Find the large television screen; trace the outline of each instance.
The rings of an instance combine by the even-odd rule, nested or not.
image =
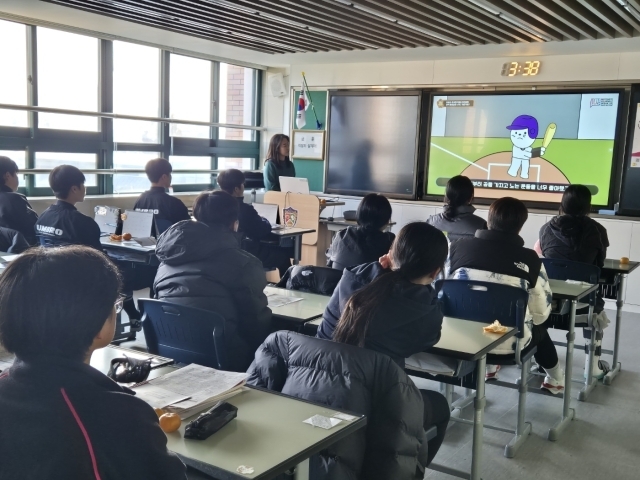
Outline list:
[[[420,111],[420,92],[367,93],[363,92],[337,92],[330,95],[330,113],[328,129],[328,141],[325,192],[330,193],[362,195],[375,192],[398,198],[413,198],[415,194],[419,115]]]
[[[426,195],[444,195],[447,180],[453,176],[463,174],[474,181],[476,197],[489,199],[512,196],[531,202],[558,203],[564,190],[570,184],[583,184],[589,187],[593,195],[592,205],[608,205],[615,151],[615,141],[618,127],[620,92],[610,92],[484,94],[478,95],[457,94],[433,96]]]

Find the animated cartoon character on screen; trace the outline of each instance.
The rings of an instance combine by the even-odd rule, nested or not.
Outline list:
[[[508,174],[513,177],[517,176],[519,169],[521,178],[525,179],[529,178],[529,173],[530,159],[540,157],[545,154],[546,149],[555,133],[556,127],[555,123],[549,124],[545,133],[542,146],[537,148],[531,147],[537,137],[539,131],[538,122],[534,117],[527,115],[520,115],[506,128],[511,131],[510,137],[513,144],[511,165],[508,170]]]

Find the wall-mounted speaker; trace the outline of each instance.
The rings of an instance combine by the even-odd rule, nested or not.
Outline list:
[[[268,80],[269,86],[272,96],[277,97],[282,97],[286,95],[286,87],[284,77],[282,73],[275,73],[277,74],[272,74],[268,76]]]

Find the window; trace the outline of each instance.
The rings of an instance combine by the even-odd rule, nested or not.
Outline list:
[[[0,20],[0,63],[1,67],[0,80],[0,103],[27,105],[27,73],[26,25]],[[15,127],[28,127],[28,113],[14,110],[0,110],[0,125]]]
[[[235,158],[219,157],[218,160],[217,169],[223,170],[224,169],[232,169],[249,170],[253,168],[253,158]]]
[[[170,156],[169,159],[174,170],[180,169],[203,170],[211,170],[211,157],[207,156]],[[192,173],[188,174],[172,174],[172,184],[175,185],[186,184],[190,185],[205,184],[211,184],[211,173],[201,174]]]
[[[93,154],[79,153],[64,153],[36,152],[35,157],[35,168],[42,169],[52,169],[59,165],[73,165],[80,169],[96,169],[97,165],[97,155]],[[35,174],[35,184],[36,188],[49,188],[48,174]],[[97,174],[85,174],[86,180],[84,185],[88,187],[97,186]]]
[[[40,106],[55,108],[91,111],[98,111],[99,73],[99,41],[95,38],[39,27],[37,31],[38,99]],[[38,117],[39,128],[90,131],[98,131],[98,117],[91,117],[40,113]]]
[[[116,169],[144,169],[148,161],[161,156],[159,153],[149,152],[136,152],[116,151],[113,155],[113,167]],[[113,189],[114,193],[121,193],[142,192],[150,188],[150,183],[145,173],[137,174],[114,174]]]
[[[169,106],[171,118],[198,121],[211,122],[211,62],[206,60],[172,54],[170,58],[170,97]],[[170,124],[171,136],[179,137],[210,138],[210,127],[181,124]]]
[[[159,117],[160,79],[160,53],[159,49],[114,40],[113,48],[114,56],[113,89],[113,101],[115,113],[140,116]],[[114,141],[130,143],[159,143],[159,124],[154,122],[148,122],[128,120],[114,120]]]
[[[219,122],[240,125],[255,125],[255,105],[254,98],[256,73],[255,69],[220,63],[220,99]],[[255,135],[253,130],[247,130],[220,128],[219,138],[227,140],[253,140]]]

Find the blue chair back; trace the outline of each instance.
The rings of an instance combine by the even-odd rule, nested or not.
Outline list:
[[[155,234],[156,238],[159,238],[167,229],[173,225],[171,221],[166,219],[159,218],[156,216],[154,216],[154,220]]]
[[[514,327],[518,329],[517,337],[521,339],[524,335],[524,324],[528,299],[528,292],[522,288],[490,282],[448,279],[436,282],[436,290],[439,290],[439,299],[441,303],[443,314],[447,316],[485,323],[493,323],[496,319],[504,326]]]
[[[36,235],[37,238],[41,246],[46,247],[57,247],[66,246],[70,245],[70,243],[56,238],[56,237],[45,235]]]
[[[139,303],[142,315],[142,325],[149,352],[155,354],[174,359],[178,363],[193,363],[226,371],[228,365],[225,338],[225,321],[222,316],[214,312],[152,299],[140,299]]]
[[[557,280],[572,280],[586,282],[593,284],[597,284],[600,278],[600,268],[595,265],[579,262],[571,261],[563,259],[553,259],[543,258],[542,261],[549,278]],[[594,291],[588,298],[590,305],[595,305],[597,295]]]

